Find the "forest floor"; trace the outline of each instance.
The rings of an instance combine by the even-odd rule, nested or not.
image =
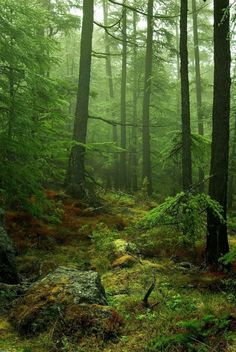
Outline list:
[[[46,275],[60,265],[75,266],[80,269],[93,268],[101,273],[109,304],[115,308],[124,319],[122,334],[112,341],[102,341],[95,337],[84,338],[75,347],[65,338],[61,351],[86,352],[102,351],[106,352],[181,351],[194,351],[231,352],[236,351],[236,298],[235,294],[236,284],[235,276],[222,273],[212,273],[200,269],[203,248],[199,245],[197,255],[193,261],[190,253],[184,248],[177,248],[172,237],[168,237],[161,228],[148,238],[146,234],[138,233],[135,227],[136,222],[156,204],[124,195],[109,194],[105,196],[104,207],[98,210],[83,207],[76,201],[60,193],[48,191],[48,195],[54,204],[54,213],[61,215],[61,222],[52,214],[40,220],[21,212],[7,212],[7,228],[16,243],[18,252],[17,263],[22,279],[32,282]],[[40,352],[53,351],[53,342],[48,334],[42,334],[36,337],[21,338],[8,321],[7,317],[11,304],[11,297],[0,291],[0,351],[23,352]],[[127,241],[143,248],[142,254],[133,255],[132,260],[114,263],[111,258],[111,242],[118,239]],[[151,294],[148,308],[143,305],[144,295],[153,282],[155,276],[156,286]],[[231,242],[235,242],[235,238],[231,237]]]

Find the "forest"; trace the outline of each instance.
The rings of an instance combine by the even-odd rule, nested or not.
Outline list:
[[[236,30],[236,0],[0,0],[0,352],[236,352]]]

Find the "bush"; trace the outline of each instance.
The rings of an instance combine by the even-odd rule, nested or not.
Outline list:
[[[167,198],[164,203],[150,211],[144,218],[139,221],[138,227],[142,229],[149,229],[154,228],[157,226],[167,226],[170,232],[173,232],[173,228],[177,233],[181,233],[181,239],[182,243],[188,246],[191,245],[195,245],[196,241],[202,238],[205,232],[206,222],[206,215],[207,209],[211,209],[218,218],[222,221],[224,221],[222,214],[222,210],[221,206],[207,195],[203,194],[197,194],[195,195],[190,192],[182,192],[173,197]]]
[[[162,336],[157,338],[152,341],[149,348],[149,352],[156,351],[173,351],[173,348],[178,348],[179,351],[186,351],[193,352],[199,351],[203,352],[212,351],[213,345],[215,351],[219,351],[223,350],[222,343],[223,345],[222,335],[226,332],[224,331],[230,330],[230,317],[225,315],[219,318],[212,315],[208,315],[198,320],[196,319],[187,321],[183,321],[177,324],[177,327],[180,331],[170,336]],[[220,344],[219,349],[217,349],[217,339]]]

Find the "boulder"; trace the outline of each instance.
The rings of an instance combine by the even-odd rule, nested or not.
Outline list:
[[[9,284],[16,284],[20,281],[19,280],[16,267],[15,254],[15,250],[13,244],[4,227],[4,212],[1,208],[0,210],[0,282],[6,283]]]
[[[24,297],[17,299],[10,315],[11,320],[20,333],[25,334],[39,333],[48,330],[53,324],[53,329],[59,336],[61,330],[78,336],[83,333],[82,324],[88,325],[92,328],[87,330],[88,333],[106,333],[110,320],[118,320],[117,316],[119,316],[112,308],[108,307],[105,292],[98,273],[94,271],[80,271],[74,268],[58,267],[55,271],[49,274],[43,279],[32,285]]]
[[[63,336],[67,336],[71,341],[76,343],[83,337],[87,337],[93,335],[100,337],[105,340],[115,337],[121,332],[121,328],[123,324],[123,320],[113,307],[91,304],[93,305],[85,304],[81,304],[79,305],[71,305],[65,310],[64,317],[56,327],[55,332],[55,336],[57,340],[61,335],[63,331]]]

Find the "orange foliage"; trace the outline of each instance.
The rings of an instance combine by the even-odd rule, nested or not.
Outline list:
[[[6,215],[6,227],[16,245],[18,252],[22,253],[29,248],[34,247],[45,249],[51,249],[53,244],[69,244],[72,242],[79,240],[90,240],[91,233],[99,223],[105,223],[109,228],[114,228],[119,231],[124,229],[127,225],[123,218],[119,215],[101,214],[97,214],[93,209],[87,208],[77,200],[72,198],[61,192],[57,192],[52,190],[46,190],[45,192],[48,198],[58,206],[58,201],[60,201],[60,207],[62,208],[63,212],[62,220],[60,224],[49,224],[47,220],[37,218],[25,212],[19,211],[8,211]]]

